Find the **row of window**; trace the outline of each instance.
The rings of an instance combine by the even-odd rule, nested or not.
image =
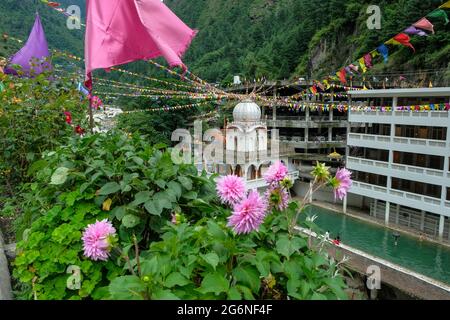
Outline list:
[[[439,156],[406,152],[394,151],[392,160],[394,164],[395,163],[405,165],[414,166],[439,170],[444,170],[444,156]],[[389,160],[389,150],[358,147],[350,147],[350,156],[377,161],[388,162]]]
[[[440,199],[441,197],[442,186],[420,182],[397,178],[392,177],[391,182],[391,188],[394,189],[417,194],[436,198]],[[356,181],[384,187],[388,187],[387,184],[388,180],[386,176],[377,174],[364,172],[360,171],[353,171],[352,178]],[[447,200],[450,200],[450,195],[449,188],[447,188]]]
[[[400,137],[415,138],[419,139],[442,140],[446,140],[447,131],[447,127],[434,127],[422,126],[400,125],[395,125],[395,136]],[[377,135],[389,136],[391,131],[391,124],[367,124],[362,127],[352,127],[351,130],[352,133],[368,134]]]

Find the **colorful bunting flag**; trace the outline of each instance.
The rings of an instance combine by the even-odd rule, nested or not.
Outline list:
[[[434,27],[432,23],[426,18],[423,18],[413,24],[414,27],[431,32],[432,34],[436,33],[434,31]]]
[[[367,69],[366,65],[365,64],[365,60],[363,56],[362,59],[361,57],[358,61],[360,65],[361,69],[363,73],[366,73]]]
[[[87,0],[86,34],[85,38],[86,82],[88,89],[92,88],[91,72],[96,69],[101,68],[107,69],[122,64],[138,60],[147,60],[163,56],[170,66],[181,66],[186,69],[180,58],[189,46],[196,33],[185,24],[160,0],[137,0],[131,1],[111,0],[107,1],[97,0]]]
[[[444,19],[446,25],[447,24],[449,23],[449,19],[447,14],[444,10],[440,9],[438,9],[434,11],[427,15],[427,17],[434,18],[440,18]],[[450,8],[449,2],[443,5],[448,5],[440,8]]]
[[[341,83],[345,84],[347,83],[346,76],[346,72],[344,68],[340,70],[337,74]]]
[[[383,57],[385,63],[389,62],[388,61],[389,51],[388,47],[384,44],[380,45],[377,49],[377,50]]]
[[[369,69],[373,67],[372,62],[372,57],[371,53],[367,53],[369,54],[364,55],[364,58],[363,56],[365,66]]]
[[[409,47],[415,52],[415,48],[414,47],[410,42],[410,38],[407,34],[403,33],[400,33],[388,41],[386,44],[403,45]]]
[[[413,26],[411,26],[404,30],[404,33],[412,35],[424,36],[428,36],[428,35],[425,31],[418,29],[415,27]]]
[[[21,66],[21,71],[26,76],[37,75],[42,73],[47,70],[47,71],[51,70],[51,65],[49,61],[50,58],[50,54],[45,34],[40,18],[39,14],[36,13],[35,22],[25,46],[20,49],[16,54],[11,57],[7,66],[4,71],[7,74],[17,75],[18,71],[14,69],[13,65],[17,65]]]

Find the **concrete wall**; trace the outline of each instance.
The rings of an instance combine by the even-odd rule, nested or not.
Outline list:
[[[13,297],[12,294],[11,282],[10,275],[8,267],[8,261],[7,259],[4,251],[5,245],[1,231],[0,232],[0,300],[12,300]]]

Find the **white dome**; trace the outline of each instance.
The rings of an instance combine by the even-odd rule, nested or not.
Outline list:
[[[254,102],[249,100],[246,100],[236,105],[233,111],[233,116],[234,122],[257,122],[261,120],[261,110],[259,106],[255,103]]]

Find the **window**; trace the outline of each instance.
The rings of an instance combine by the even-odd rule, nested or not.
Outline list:
[[[402,179],[396,178],[392,178],[392,188],[395,189],[407,192],[409,192],[436,198],[441,198],[441,193],[442,187],[437,185],[430,184]]]
[[[443,127],[437,127],[417,126],[401,125],[397,125],[395,129],[395,134],[399,137],[403,137],[421,139],[444,140],[446,140],[447,128]]]
[[[360,171],[353,171],[352,178],[353,180],[361,182],[379,186],[386,187],[387,185],[387,178],[386,176]]]
[[[400,164],[420,167],[434,169],[439,170],[443,170],[444,162],[444,157],[440,156],[429,155],[412,153],[395,151],[394,152],[393,162]]]

